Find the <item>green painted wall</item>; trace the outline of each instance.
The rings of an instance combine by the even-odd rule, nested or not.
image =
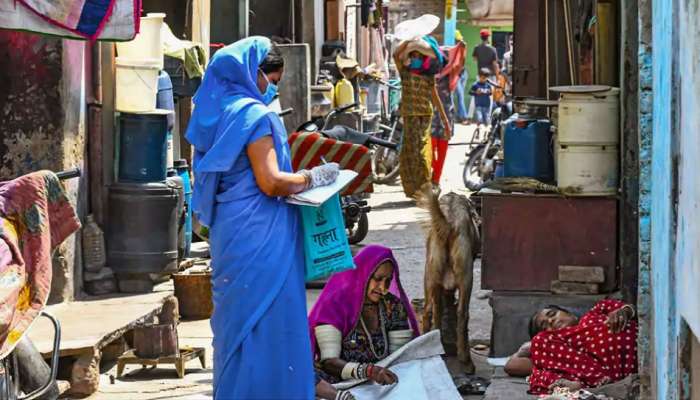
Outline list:
[[[473,25],[471,21],[471,16],[468,9],[458,9],[457,18],[457,28],[462,34],[467,44],[467,52],[466,67],[469,74],[469,82],[473,82],[477,74],[477,67],[476,63],[472,57],[472,52],[474,47],[481,43],[481,41],[479,33],[481,29],[486,28],[490,29],[493,32],[513,32],[513,26],[487,26]],[[461,6],[464,3],[460,2]]]

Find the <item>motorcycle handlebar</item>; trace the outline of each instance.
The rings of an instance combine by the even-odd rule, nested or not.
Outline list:
[[[334,110],[334,113],[343,113],[349,110],[358,106],[359,106],[359,103],[356,102],[345,106],[339,107]]]
[[[288,108],[283,110],[278,113],[278,116],[283,117],[287,115],[292,114],[294,110],[293,108]]]
[[[369,134],[368,143],[380,146],[389,148],[394,150],[398,148],[398,144],[392,142],[377,138]]]
[[[76,178],[81,176],[81,170],[78,168],[74,168],[74,169],[58,172],[56,174],[60,181],[61,180]]]

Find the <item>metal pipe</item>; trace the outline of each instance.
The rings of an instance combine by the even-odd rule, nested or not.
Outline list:
[[[295,0],[290,0],[291,2],[291,6],[290,4],[291,10],[291,22],[292,38],[292,42],[296,44],[296,4]]]
[[[564,11],[567,48],[567,54],[569,63],[569,67],[570,79],[571,85],[576,85],[575,75],[574,70],[574,60],[571,39],[570,24],[571,26],[569,11],[569,4],[568,0],[562,0],[564,7]]]
[[[550,73],[549,69],[550,65],[549,48],[550,37],[549,32],[549,9],[548,5],[550,0],[545,0],[545,61],[545,65],[546,87],[546,92],[545,97],[549,98],[550,77]]]

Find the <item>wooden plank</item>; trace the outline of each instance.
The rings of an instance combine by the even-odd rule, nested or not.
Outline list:
[[[191,98],[180,98],[177,103],[178,108],[177,111],[178,123],[180,140],[179,151],[179,159],[187,159],[188,165],[192,166],[192,147],[186,139],[185,136],[192,112],[192,102]],[[178,155],[176,153],[176,160]]]
[[[335,40],[340,40],[339,4],[338,0],[327,0],[326,3],[326,26],[325,37],[326,41]]]
[[[58,319],[61,325],[61,336],[60,352],[61,356],[76,355],[92,352],[95,348],[100,349],[114,340],[136,325],[151,319],[160,312],[164,300],[173,293],[169,290],[164,290],[151,293],[138,295],[121,295],[109,298],[58,304],[47,307],[47,311]],[[48,319],[40,318],[34,324],[29,331],[29,336],[39,351],[46,357],[52,353],[54,330]]]

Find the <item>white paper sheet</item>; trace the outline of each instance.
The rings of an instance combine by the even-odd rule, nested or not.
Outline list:
[[[301,205],[318,207],[334,195],[341,191],[357,177],[358,173],[352,170],[341,170],[336,180],[333,184],[325,186],[313,188],[304,192],[292,195],[287,197],[287,203]]]
[[[419,337],[408,343],[385,359],[377,363],[377,365],[390,368],[399,377],[399,383],[391,386],[381,386],[370,382],[354,381],[342,382],[333,386],[340,389],[349,389],[358,400],[403,400],[407,399],[416,400],[461,400],[461,397],[440,355],[444,353],[440,338],[440,332],[435,330]]]

